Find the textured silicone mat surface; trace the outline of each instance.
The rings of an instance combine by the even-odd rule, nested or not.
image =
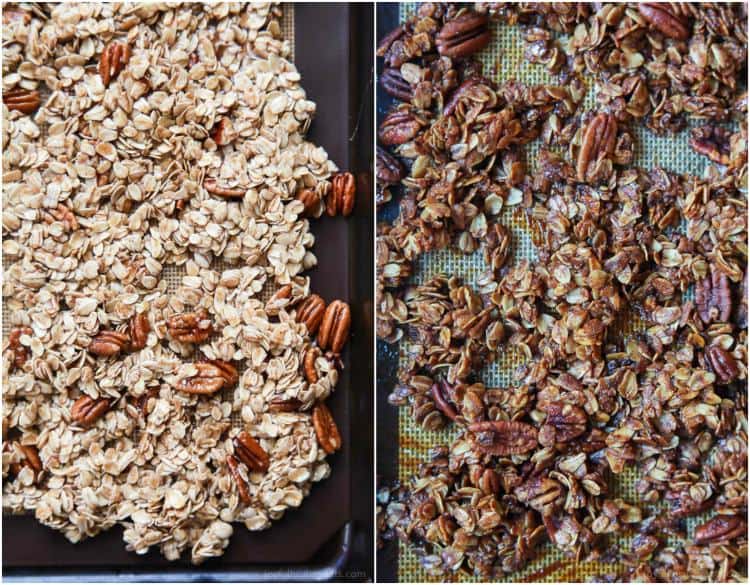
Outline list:
[[[520,28],[494,22],[490,25],[493,36],[493,42],[478,55],[484,66],[483,73],[497,83],[513,79],[528,84],[557,84],[544,66],[529,63],[524,57],[524,41]],[[688,146],[689,128],[678,134],[658,137],[642,126],[632,126],[635,145],[634,165],[648,169],[660,166],[672,172],[702,175],[709,160],[693,152]],[[548,542],[541,549],[538,558],[521,571],[506,576],[505,582],[531,581],[558,582],[585,581],[599,575],[614,573],[618,567],[612,564],[573,561]],[[414,423],[407,409],[402,408],[399,413],[399,450],[398,477],[403,483],[416,472],[419,464],[427,459],[429,449],[434,445],[451,443],[458,431],[452,427],[440,432],[428,432]],[[478,275],[486,269],[481,248],[472,255],[465,255],[453,250],[443,250],[422,254],[416,264],[411,283],[421,283],[438,274],[456,275],[467,284],[474,285]],[[512,233],[512,264],[525,259],[534,261],[537,256],[523,215],[510,207],[505,207],[499,219]],[[482,382],[491,387],[511,385],[513,371],[521,363],[519,355],[506,347],[497,362],[488,365],[481,374]],[[429,575],[422,567],[414,551],[399,542],[398,577],[401,582],[443,581]],[[621,498],[630,503],[639,504],[634,485],[638,477],[637,469],[629,468],[623,473],[610,479],[610,493],[613,498]],[[534,173],[540,144],[538,140],[525,147],[526,162],[529,172]],[[640,331],[644,324],[634,318],[624,319],[620,329],[626,337]],[[581,112],[594,108],[594,78],[587,79],[588,92]],[[401,22],[416,9],[416,3],[402,3],[398,8]],[[611,541],[623,551],[629,551],[632,536],[623,536]],[[692,532],[693,526],[705,520],[707,516],[688,519],[688,533]],[[460,574],[455,579],[463,581],[480,581],[471,574]],[[679,544],[670,538],[669,544]]]

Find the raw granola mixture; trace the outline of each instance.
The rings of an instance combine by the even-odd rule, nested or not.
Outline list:
[[[401,347],[399,381],[388,401],[408,409],[413,421],[427,430],[454,428],[454,440],[435,447],[408,483],[379,489],[378,522],[383,539],[398,538],[413,547],[427,574],[444,578],[462,574],[485,580],[510,578],[535,560],[549,542],[571,560],[612,562],[614,573],[588,576],[602,581],[745,581],[747,577],[747,113],[747,13],[745,4],[480,3],[472,5],[426,3],[380,42],[380,85],[397,101],[379,127],[378,204],[386,204],[399,192],[397,218],[378,227],[377,258],[378,337]],[[694,124],[684,145],[707,157],[702,177],[634,166],[635,128],[644,126],[654,133],[677,133],[690,121]],[[522,29],[526,60],[546,66],[560,81],[553,85],[529,86],[512,80],[514,72],[484,72],[476,54],[492,42],[492,21]],[[471,284],[449,275],[417,275],[417,263],[423,255],[442,249],[483,256],[486,270]],[[522,363],[506,388],[482,384],[482,370],[508,352],[520,353]],[[508,207],[526,226],[536,253],[532,259],[515,261],[513,232],[502,220]],[[637,468],[636,500],[627,501],[610,493],[618,474]],[[636,335],[622,335],[624,323],[637,319],[643,326]],[[526,158],[532,141],[542,144],[533,162]],[[595,96],[593,109],[583,105],[589,91]]]
[[[142,554],[155,545],[170,560],[189,548],[193,563],[222,554],[238,521],[252,531],[267,528],[287,510],[300,505],[314,483],[330,474],[326,456],[342,445],[335,424],[323,402],[336,386],[338,357],[349,329],[349,306],[337,300],[329,311],[301,273],[316,264],[307,216],[321,216],[328,194],[351,212],[352,192],[330,187],[341,178],[325,151],[304,139],[316,106],[307,99],[280,28],[281,8],[270,4],[120,4],[3,5],[3,299],[10,331],[3,353],[3,509],[14,513],[33,512],[37,520],[64,533],[74,543],[120,523],[128,549]]]

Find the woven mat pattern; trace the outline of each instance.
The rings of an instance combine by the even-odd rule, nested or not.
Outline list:
[[[524,42],[520,28],[494,22],[490,25],[494,41],[479,54],[485,75],[499,83],[513,79],[528,84],[557,84],[543,65],[530,64],[524,57]],[[633,128],[635,147],[635,165],[648,169],[661,166],[670,171],[702,175],[708,161],[688,148],[689,128],[675,135],[658,137],[640,125]],[[594,562],[575,563],[555,547],[548,543],[542,547],[538,558],[522,571],[505,576],[504,582],[574,582],[585,581],[596,575],[615,572],[617,565]],[[437,444],[449,444],[459,434],[453,426],[441,432],[428,432],[414,423],[407,409],[401,409],[399,415],[399,478],[403,483],[416,472],[419,463],[427,460],[428,449]],[[486,269],[481,248],[472,255],[465,255],[453,250],[441,250],[420,255],[411,283],[421,283],[438,274],[456,275],[470,285],[474,285],[477,277]],[[524,259],[535,260],[536,254],[523,214],[514,213],[512,208],[505,207],[498,220],[512,231],[512,265]],[[481,374],[482,382],[491,387],[510,385],[514,369],[522,363],[519,355],[507,346],[496,362],[488,365]],[[399,542],[398,578],[402,582],[441,582],[425,572],[412,549]],[[635,486],[638,475],[637,469],[630,468],[610,481],[610,496],[637,504]],[[535,172],[540,143],[538,139],[525,148],[527,166],[531,172]],[[643,329],[643,323],[631,318],[622,323],[621,332],[627,337]],[[584,110],[594,109],[594,79],[587,82],[589,90],[584,103]],[[399,16],[402,21],[415,10],[416,3],[401,3]],[[620,537],[613,541],[623,550],[629,550],[631,537]],[[694,525],[705,520],[705,515],[687,520],[690,534]],[[469,574],[456,575],[457,580],[471,582],[480,580]],[[679,544],[671,539],[669,544]]]

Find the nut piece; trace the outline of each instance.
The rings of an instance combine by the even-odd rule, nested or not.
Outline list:
[[[300,301],[299,293],[300,295],[299,288],[296,292],[297,296],[292,296],[295,294],[295,290],[292,284],[286,284],[279,288],[266,303],[265,308],[268,315],[276,316],[283,309],[288,311]]]
[[[114,78],[115,79],[128,62],[131,55],[131,50],[128,44],[113,42],[106,46],[101,56],[99,64],[99,73],[106,88]]]
[[[733,355],[728,351],[717,345],[711,345],[706,351],[706,356],[714,372],[721,383],[727,384],[738,378],[740,373],[738,365]]]
[[[3,101],[9,110],[14,110],[19,111],[25,114],[31,114],[37,110],[41,103],[39,91],[20,88],[14,88],[14,89],[3,92]]]
[[[491,34],[488,28],[488,15],[471,11],[467,11],[454,19],[446,22],[436,37],[436,43],[438,51],[441,55],[453,58],[459,58],[466,57],[475,53],[486,47],[491,39]]]
[[[37,482],[43,470],[43,466],[38,453],[38,449],[33,445],[23,445],[18,442],[14,442],[5,444],[4,450],[11,451],[19,450],[24,458],[21,461],[12,463],[9,470],[12,476],[17,476],[24,467],[30,468],[34,473],[34,478]]]
[[[452,420],[456,419],[458,415],[456,408],[449,400],[449,390],[448,385],[443,379],[438,383],[434,383],[430,390],[430,393],[437,407],[443,414]]]
[[[265,473],[268,469],[270,461],[268,455],[254,438],[250,434],[245,431],[241,431],[233,440],[233,444],[236,456],[252,471],[261,472]]]
[[[341,439],[339,431],[330,411],[324,403],[319,403],[313,408],[312,418],[315,431],[319,442],[324,451],[328,454],[333,453],[341,448]]]
[[[285,399],[279,398],[275,398],[270,401],[268,410],[273,413],[286,412],[294,412],[299,410],[302,405],[301,401],[295,398]]]
[[[380,76],[380,84],[388,94],[404,102],[410,102],[414,94],[412,87],[402,76],[399,69],[393,68],[386,68]]]
[[[724,273],[712,266],[710,275],[696,283],[695,296],[697,310],[702,321],[707,324],[717,320],[721,322],[727,322],[731,316],[732,306],[731,294],[728,276]]]
[[[389,113],[382,121],[378,133],[379,140],[382,144],[388,146],[401,145],[413,139],[422,127],[421,121],[409,110],[400,108]]]
[[[223,146],[231,143],[231,138],[230,134],[231,124],[228,118],[222,116],[215,124],[209,133],[214,142],[219,146]]]
[[[204,180],[203,185],[207,192],[228,199],[240,199],[244,197],[246,190],[238,188],[233,189],[226,187],[220,187],[215,179],[209,178]]]
[[[93,338],[88,347],[89,352],[95,355],[105,357],[110,357],[115,355],[129,347],[130,339],[128,335],[114,331],[105,330],[100,332],[97,336]]]
[[[32,330],[28,327],[19,327],[11,330],[8,341],[8,347],[12,354],[12,363],[15,368],[22,368],[29,356],[29,348],[28,348],[20,343],[20,337],[23,335],[32,335]]]
[[[538,440],[544,446],[551,446],[557,443],[566,443],[584,434],[586,430],[588,417],[586,413],[582,408],[568,403],[558,402],[553,402],[545,406],[544,410],[547,414],[547,418],[539,433]]]
[[[313,217],[316,213],[320,204],[321,199],[320,195],[313,190],[305,188],[300,190],[295,198],[302,203],[304,207],[302,215],[306,217]]]
[[[349,172],[344,172],[333,175],[331,188],[326,197],[326,210],[328,215],[332,217],[338,215],[348,216],[352,213],[355,201],[356,189],[356,184],[354,176]]]
[[[318,336],[318,344],[323,351],[329,349],[335,354],[339,354],[342,350],[348,338],[351,322],[351,315],[349,305],[341,300],[334,300],[327,308],[323,317]]]
[[[537,430],[532,426],[526,423],[505,421],[484,421],[469,424],[468,428],[472,433],[477,433],[476,446],[482,451],[489,454],[500,456],[505,456],[525,453],[534,449],[537,445]]]
[[[489,83],[485,78],[476,75],[464,80],[452,93],[450,97],[446,102],[444,106],[443,113],[444,116],[448,116],[452,115],[463,98],[471,93],[472,88],[480,84]]]
[[[148,315],[145,313],[136,313],[131,319],[129,324],[130,342],[129,349],[132,351],[142,350],[146,345],[148,335],[151,330],[150,323],[148,319]]]
[[[614,151],[617,132],[617,122],[613,114],[599,113],[589,122],[585,129],[576,165],[578,181],[585,181],[587,177],[596,167],[598,161],[611,155]]]
[[[668,3],[638,3],[638,10],[651,27],[657,30],[666,36],[678,40],[687,40],[690,35],[689,31],[684,21],[675,14],[671,9]]]
[[[403,164],[380,146],[377,146],[376,175],[378,183],[382,185],[395,185],[399,183],[404,176],[405,172]]]
[[[71,416],[76,423],[86,428],[90,427],[109,410],[110,406],[109,399],[105,398],[94,399],[87,395],[82,395],[73,405],[71,409]]]
[[[315,384],[318,380],[318,376],[315,365],[317,358],[322,355],[320,348],[313,346],[308,348],[303,359],[303,371],[308,384]]]
[[[187,312],[173,315],[167,319],[166,323],[168,335],[174,340],[183,343],[201,343],[208,339],[213,332],[213,327],[208,313],[204,308],[194,312]]]
[[[3,24],[8,25],[14,22],[23,22],[23,24],[29,24],[31,20],[31,13],[16,6],[12,6],[4,5],[2,11],[2,16]]]
[[[326,310],[326,305],[322,298],[316,294],[312,294],[304,299],[300,304],[296,313],[296,321],[305,324],[310,335],[311,336],[315,335],[323,319],[324,314]]]
[[[705,156],[714,162],[725,166],[729,164],[731,160],[731,148],[730,144],[731,132],[727,129],[711,125],[705,125],[691,129],[691,136],[689,140],[689,146],[696,152]]]
[[[245,505],[249,505],[251,501],[247,483],[243,478],[239,470],[239,462],[233,455],[227,455],[226,462],[228,467],[237,487],[240,499]]]
[[[705,544],[722,542],[745,535],[747,528],[747,524],[745,519],[739,516],[718,515],[696,528],[694,535],[694,540],[696,544]]]
[[[236,369],[231,363],[221,360],[207,360],[209,361],[198,362],[194,364],[198,372],[194,375],[180,380],[175,384],[175,388],[179,391],[185,392],[189,394],[206,395],[211,395],[224,388],[230,388],[236,384],[239,379],[239,375]]]
[[[159,389],[157,387],[153,387],[148,389],[145,393],[141,394],[140,396],[131,398],[132,403],[140,412],[143,417],[146,417],[148,414],[148,405],[151,398],[157,397],[159,393]]]

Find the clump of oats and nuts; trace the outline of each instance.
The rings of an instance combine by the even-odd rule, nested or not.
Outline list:
[[[155,545],[170,560],[189,550],[194,563],[222,554],[238,521],[253,531],[266,528],[288,509],[299,506],[313,484],[330,474],[326,457],[341,447],[341,437],[325,401],[335,387],[351,319],[348,304],[312,295],[305,271],[316,264],[308,218],[351,213],[354,194],[353,176],[338,172],[324,150],[304,139],[316,106],[307,99],[280,28],[280,8],[270,4],[116,4],[3,5],[3,299],[10,330],[3,355],[3,508],[13,512],[32,511],[37,520],[64,533],[73,543],[120,524],[129,550],[142,554]],[[267,291],[275,292],[266,303],[260,297]]]
[[[377,257],[378,337],[401,345],[402,365],[389,402],[407,408],[416,423],[429,430],[453,427],[456,438],[448,445],[435,446],[415,477],[402,485],[379,489],[379,527],[385,537],[397,537],[415,546],[424,569],[438,575],[467,571],[487,580],[526,568],[547,541],[574,560],[616,561],[617,571],[601,579],[660,581],[722,581],[747,579],[747,108],[743,80],[747,74],[747,16],[744,4],[481,3],[475,6],[427,3],[381,42],[382,87],[398,101],[380,125],[378,159],[379,204],[387,202],[395,185],[402,189],[396,220],[378,226]],[[527,59],[544,64],[559,77],[559,85],[529,86],[513,81],[496,83],[483,75],[476,53],[491,42],[492,20],[523,28]],[[684,145],[711,159],[702,177],[634,166],[634,128],[641,123],[656,132],[677,132],[691,119],[710,123],[694,127]],[[415,280],[418,257],[440,248],[484,256],[485,270],[472,285],[441,275]],[[511,386],[490,388],[480,381],[483,367],[512,350],[522,359]],[[514,261],[512,229],[502,221],[507,207],[514,207],[527,225],[536,254],[532,260]],[[637,469],[636,500],[626,501],[611,492],[618,474]],[[533,173],[528,168],[524,147],[534,139],[542,144]],[[597,103],[592,112],[583,109],[587,83],[592,83]],[[637,333],[623,336],[623,324],[636,318],[644,325]],[[618,548],[616,538],[631,536],[629,549]],[[738,129],[716,125],[738,119]]]

